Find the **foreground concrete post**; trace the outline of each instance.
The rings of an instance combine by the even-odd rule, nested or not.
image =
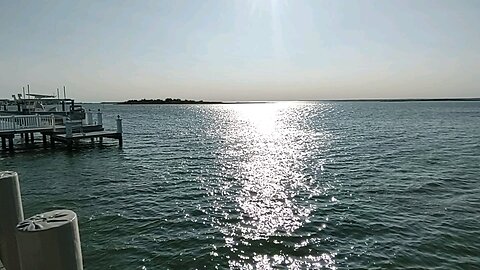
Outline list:
[[[17,236],[18,248],[20,256],[21,270],[49,270],[56,269],[83,270],[83,265],[77,216],[72,210],[56,210],[37,215],[25,220],[17,225]]]
[[[16,231],[16,225],[24,219],[23,212],[18,175],[16,172],[8,171],[1,171],[0,174],[0,257],[6,269],[11,270],[15,270],[20,269],[19,258],[16,239],[15,237]]]

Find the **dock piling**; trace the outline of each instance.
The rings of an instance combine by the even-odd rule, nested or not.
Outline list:
[[[11,136],[7,139],[9,139],[9,151],[14,151],[14,136]]]
[[[50,140],[51,148],[55,148],[55,143],[54,136],[52,133],[50,136]]]
[[[29,270],[30,269],[43,270],[60,269],[83,270],[83,265],[78,220],[76,213],[70,210],[55,210],[33,216],[17,224],[17,237],[18,247],[21,269]]]
[[[42,142],[44,147],[48,146],[47,145],[47,137],[45,133],[42,133]]]
[[[24,219],[18,175],[16,172],[8,171],[0,172],[0,257],[7,270],[15,270],[20,269],[19,256],[17,248],[17,243],[15,235],[16,233],[16,224],[17,224]]]
[[[117,115],[116,123],[117,125],[117,133],[121,133],[120,134],[123,132],[122,125],[122,117],[121,119],[120,115]]]

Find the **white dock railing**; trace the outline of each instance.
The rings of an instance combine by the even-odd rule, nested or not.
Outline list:
[[[55,115],[36,115],[20,115],[4,116],[0,116],[0,131],[18,131],[31,129],[36,128],[46,128],[50,127],[55,128]]]

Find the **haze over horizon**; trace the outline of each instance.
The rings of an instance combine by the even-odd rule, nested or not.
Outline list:
[[[480,97],[480,30],[478,23],[480,16],[480,1],[304,1],[282,0],[237,0],[233,1],[51,1],[0,1],[0,99],[21,92],[21,87],[30,84],[32,93],[54,94],[57,88],[67,85],[67,96],[84,101],[115,101],[146,98],[175,98],[205,100],[307,100],[330,99]]]

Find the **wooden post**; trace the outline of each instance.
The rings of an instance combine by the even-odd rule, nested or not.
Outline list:
[[[20,269],[20,264],[16,238],[16,224],[24,219],[23,212],[20,189],[18,178],[18,174],[16,172],[8,171],[0,172],[0,257],[6,269],[11,270],[15,270]]]
[[[1,139],[1,143],[3,151],[4,149],[5,151],[7,147],[6,146],[6,138],[2,136]]]
[[[21,222],[17,226],[17,239],[21,269],[30,269],[43,270],[60,269],[83,270],[81,246],[77,215],[72,210],[55,210],[34,216]]]
[[[24,137],[25,139],[24,140],[26,144],[29,144],[29,135],[26,131],[26,133],[24,133]]]
[[[30,135],[31,141],[31,143],[34,144],[34,134],[32,131]]]
[[[42,133],[42,138],[43,146],[46,147],[47,145],[47,137],[45,133]]]
[[[14,140],[14,135],[13,135],[8,138],[9,140],[9,150],[12,151],[14,150],[14,142],[13,138]]]
[[[117,115],[116,123],[117,125],[117,133],[121,133],[119,134],[123,133],[122,123],[122,119],[121,119],[120,115]]]
[[[55,148],[55,143],[54,134],[52,134],[54,133],[50,134],[50,143],[52,148]]]

